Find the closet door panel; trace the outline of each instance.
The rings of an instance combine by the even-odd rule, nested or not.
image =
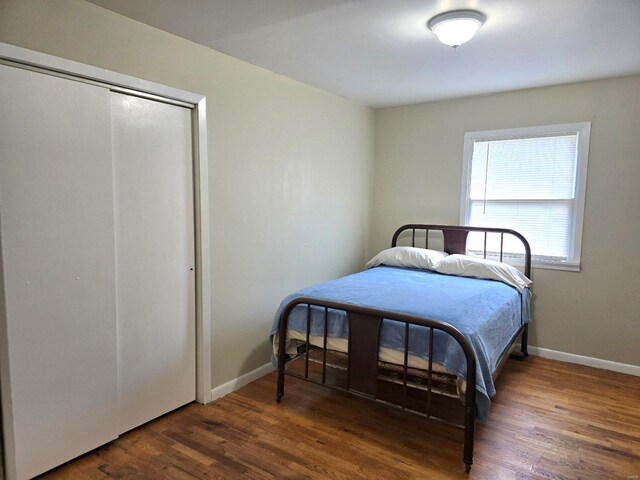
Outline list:
[[[32,477],[117,437],[117,393],[114,224],[113,211],[110,108],[109,91],[103,88],[6,66],[0,65],[0,220],[4,305],[0,305],[0,320],[6,334],[2,340],[2,392],[7,472],[11,477],[24,478]]]
[[[191,114],[189,109],[117,93],[111,93],[114,176],[118,339],[119,431],[124,432],[195,399],[195,306],[193,169]]]

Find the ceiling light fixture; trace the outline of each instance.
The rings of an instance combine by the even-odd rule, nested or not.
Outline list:
[[[478,11],[472,10],[454,10],[439,14],[431,18],[427,23],[428,28],[436,35],[441,42],[455,49],[472,38],[486,19],[485,15]]]

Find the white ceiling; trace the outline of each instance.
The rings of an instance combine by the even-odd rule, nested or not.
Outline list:
[[[88,0],[93,3],[267,69],[342,96],[376,107],[389,106],[640,73],[640,0]],[[427,19],[438,13],[457,8],[474,8],[486,14],[487,20],[473,39],[455,51],[439,42],[425,26]]]

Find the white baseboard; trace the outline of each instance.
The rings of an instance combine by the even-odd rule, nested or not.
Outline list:
[[[640,366],[615,362],[606,360],[532,346],[528,346],[528,351],[530,355],[571,363],[583,365],[617,372],[636,376],[640,376]],[[212,401],[220,398],[274,371],[276,369],[270,362],[260,367],[226,383],[212,389]],[[520,344],[514,345],[514,351],[520,351]]]
[[[539,356],[545,358],[571,363],[583,365],[617,372],[636,376],[640,376],[640,366],[636,365],[626,364],[590,357],[532,346],[528,346],[528,351],[530,355]],[[520,351],[520,345],[517,345],[516,351]]]
[[[260,367],[226,383],[212,389],[212,401],[220,398],[274,371],[275,368],[270,362]]]

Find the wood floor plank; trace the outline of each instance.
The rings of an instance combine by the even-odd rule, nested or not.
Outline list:
[[[640,378],[530,356],[525,362],[508,361],[498,381],[489,421],[485,424],[477,423],[474,464],[471,474],[465,474],[462,462],[462,431],[409,414],[289,378],[282,403],[275,403],[275,375],[271,374],[209,405],[191,404],[129,432],[110,444],[46,474],[46,479],[173,479],[177,480],[242,478],[249,479],[484,479],[627,479],[640,477]]]

